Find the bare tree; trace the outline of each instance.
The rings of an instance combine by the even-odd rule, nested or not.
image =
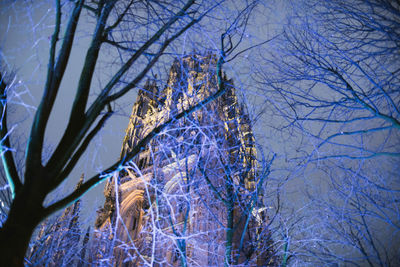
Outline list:
[[[149,71],[159,62],[161,57],[168,54],[172,44],[189,29],[196,27],[204,18],[210,26],[214,19],[219,22],[222,17],[212,13],[215,9],[224,10],[224,1],[123,1],[93,1],[87,2],[81,1],[55,1],[55,18],[54,31],[51,37],[46,81],[43,87],[43,95],[34,117],[25,156],[25,166],[23,175],[18,175],[13,152],[10,148],[10,136],[6,120],[8,84],[1,79],[1,100],[2,117],[0,134],[3,163],[13,198],[7,219],[0,230],[0,249],[3,263],[7,265],[22,265],[25,252],[34,228],[46,217],[81,197],[90,188],[109,177],[136,156],[148,143],[171,123],[185,117],[221,95],[224,91],[222,84],[222,65],[243,37],[244,31],[238,33],[236,25],[246,23],[246,18],[254,6],[252,2],[246,3],[242,11],[236,10],[235,16],[228,17],[227,28],[222,31],[221,45],[218,49],[217,73],[219,86],[217,91],[202,101],[181,111],[151,131],[121,159],[86,181],[77,189],[47,206],[43,204],[47,195],[65,181],[93,139],[113,113],[112,104],[133,88],[137,87]],[[71,56],[71,50],[75,43],[77,30],[85,14],[94,23],[93,30],[80,75],[66,129],[47,160],[43,160],[43,149],[50,116]],[[94,88],[94,77],[99,71],[100,57],[104,51],[116,54],[116,60],[112,62],[112,74]],[[94,100],[88,97],[95,92]],[[62,38],[61,30],[66,30]]]
[[[308,233],[303,231],[291,240],[307,240],[308,246],[292,250],[292,254],[325,264],[345,263],[351,265],[394,266],[399,264],[397,239],[400,222],[399,204],[400,194],[399,174],[395,170],[399,164],[400,102],[399,56],[400,52],[400,7],[397,1],[374,0],[368,1],[308,1],[295,4],[284,32],[280,37],[273,54],[264,57],[266,63],[265,68],[256,74],[254,78],[269,86],[260,89],[267,96],[275,114],[284,119],[275,127],[288,138],[293,149],[287,156],[287,162],[292,162],[291,177],[305,177],[305,191],[311,201],[302,213],[313,226]]]

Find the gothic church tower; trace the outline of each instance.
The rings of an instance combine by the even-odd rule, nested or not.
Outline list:
[[[113,247],[99,241],[100,252],[95,256],[99,259],[106,258],[108,253],[112,254],[113,266],[141,266],[147,264],[154,266],[214,266],[247,264],[251,266],[266,266],[274,264],[272,259],[265,210],[262,206],[262,178],[258,176],[255,144],[250,123],[243,106],[239,104],[232,81],[224,78],[225,91],[224,95],[181,120],[175,122],[150,142],[145,149],[106,184],[104,192],[106,199],[104,206],[99,213],[96,224],[100,234],[108,240],[112,240]],[[193,55],[187,56],[175,61],[170,69],[168,82],[166,88],[160,89],[154,81],[148,81],[143,89],[139,90],[126,133],[121,152],[122,157],[153,129],[182,111],[213,94],[217,90],[216,57],[210,54],[205,56]]]

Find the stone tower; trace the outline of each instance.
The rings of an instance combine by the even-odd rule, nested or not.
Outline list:
[[[262,198],[261,189],[262,177],[258,177],[256,153],[250,122],[243,106],[239,103],[232,80],[224,79],[225,94],[184,119],[176,121],[150,142],[145,149],[106,184],[104,191],[106,199],[104,206],[99,212],[96,225],[99,230],[96,257],[99,261],[108,259],[116,266],[141,266],[147,263],[153,266],[213,266],[243,264],[254,266],[262,266],[273,265],[265,210],[262,206]],[[154,81],[148,81],[143,89],[139,90],[126,133],[121,152],[121,158],[153,129],[182,111],[208,97],[217,90],[216,57],[210,54],[205,56],[193,55],[187,56],[175,61],[170,70],[167,85],[161,90]]]

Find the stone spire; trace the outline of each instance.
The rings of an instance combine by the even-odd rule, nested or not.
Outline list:
[[[97,218],[96,226],[111,241],[116,245],[108,250],[113,254],[108,256],[116,266],[137,266],[152,261],[155,266],[163,266],[167,264],[174,266],[196,264],[202,266],[219,265],[226,261],[237,264],[246,262],[253,265],[274,265],[266,244],[270,238],[268,230],[260,228],[266,224],[265,208],[261,207],[262,202],[259,198],[256,151],[250,120],[238,98],[232,80],[228,80],[225,75],[223,79],[226,91],[223,96],[183,119],[176,122],[155,138],[150,143],[119,175],[108,182],[104,191],[106,201]],[[170,70],[167,84],[161,91],[154,80],[148,80],[138,94],[132,112],[121,152],[121,158],[153,129],[178,113],[203,100],[217,90],[216,64],[218,59],[212,53],[205,56],[193,54],[174,61]],[[107,248],[103,247],[101,256],[105,260]]]

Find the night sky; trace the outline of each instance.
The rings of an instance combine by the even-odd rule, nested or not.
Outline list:
[[[355,191],[366,198],[383,200],[391,192],[395,200],[389,204],[394,215],[393,222],[386,218],[382,222],[373,220],[372,229],[384,229],[377,237],[393,237],[391,225],[399,231],[398,194],[399,190],[399,124],[399,97],[398,62],[399,41],[381,54],[368,54],[369,47],[357,47],[351,43],[345,43],[345,53],[335,52],[334,42],[341,43],[341,38],[334,35],[324,36],[326,27],[342,27],[342,23],[328,22],[329,15],[340,11],[323,4],[316,10],[309,6],[298,5],[292,1],[261,1],[248,21],[243,39],[236,49],[243,52],[223,66],[228,78],[232,78],[239,95],[254,122],[253,126],[260,158],[263,151],[266,158],[276,155],[266,187],[265,202],[271,214],[278,210],[277,205],[281,205],[275,224],[279,238],[285,239],[293,233],[297,243],[304,236],[313,237],[315,229],[323,229],[328,226],[321,224],[304,231],[311,224],[325,217],[339,223],[341,216],[336,217],[351,201]],[[49,44],[54,26],[54,10],[53,1],[7,1],[0,3],[0,56],[3,70],[11,70],[15,76],[15,90],[10,102],[9,125],[14,125],[12,129],[18,157],[22,158],[31,123],[45,83]],[[66,194],[74,187],[82,173],[88,178],[114,163],[119,157],[124,136],[138,88],[135,88],[111,106],[116,113],[94,139],[65,183],[53,194],[58,196]],[[68,66],[46,131],[45,150],[52,152],[65,128],[93,27],[93,19],[83,12]],[[169,69],[175,57],[195,52],[218,51],[220,34],[226,25],[226,15],[242,6],[245,1],[235,1],[224,9],[215,9],[220,24],[204,24],[203,28],[190,30],[174,43],[141,83],[142,87],[147,78],[156,79],[161,89],[165,86]],[[117,69],[118,53],[105,49],[99,60],[98,68],[93,80],[90,101]],[[93,225],[97,208],[103,205],[103,183],[94,188],[83,197],[83,226]],[[324,40],[319,43],[310,41],[310,45],[305,41],[305,47],[317,52],[320,61],[313,62],[308,49],[295,50],[293,43],[279,41],[298,37],[307,40]],[[339,208],[321,209],[307,219],[297,223],[297,215],[302,216],[325,200],[339,203]],[[358,93],[368,104],[360,107],[346,101]],[[354,86],[356,94],[341,91],[341,82],[346,79],[350,81],[347,88]],[[368,8],[359,10],[355,8],[355,13],[347,12],[344,16],[360,19],[359,13],[368,12]],[[307,13],[319,12],[327,16],[312,17],[312,27],[307,24]],[[360,42],[378,39],[379,32],[360,38]],[[371,21],[373,29],[379,29],[380,20]],[[389,44],[378,42],[373,50]],[[388,101],[387,91],[393,96],[394,101]],[[398,11],[392,15],[395,21],[400,15]],[[316,119],[318,115],[327,117],[320,121]],[[287,14],[292,14],[292,20],[285,19]],[[321,67],[320,62],[328,64],[326,68]],[[376,108],[378,116],[371,115]],[[374,192],[373,198],[365,192]],[[399,33],[394,30],[392,34],[398,37]],[[348,249],[338,246],[338,251]],[[380,186],[369,189],[371,184]],[[379,110],[389,117],[381,116]],[[383,193],[379,192],[383,188],[388,189]],[[351,36],[354,32],[344,31]],[[366,209],[374,202],[368,202]],[[339,233],[338,240],[344,235]]]
[[[1,55],[7,68],[14,70],[21,84],[18,88],[19,94],[13,102],[13,111],[10,115],[10,123],[14,121],[18,123],[15,131],[23,138],[28,135],[35,108],[39,102],[45,81],[49,45],[52,33],[54,21],[54,10],[53,1],[43,1],[32,3],[22,1],[11,4],[4,3],[1,5],[0,32]],[[89,148],[77,165],[66,183],[66,188],[75,185],[83,172],[87,178],[115,162],[119,157],[123,138],[128,124],[132,106],[136,98],[137,89],[131,91],[114,105],[115,114],[107,123],[100,134],[96,136]],[[88,35],[92,26],[89,22],[78,28],[78,34],[72,50],[72,56],[67,68],[49,123],[46,133],[46,146],[51,151],[65,127],[74,94],[72,89],[76,86],[87,47],[90,39]],[[255,12],[254,24],[250,24],[244,45],[252,44],[276,32],[281,18],[282,7],[278,3],[279,13],[276,8],[272,14],[268,7],[260,5]],[[249,88],[249,78],[247,74],[251,65],[249,58],[249,52],[243,57],[241,66],[234,64],[227,64],[225,69],[229,78],[233,78],[237,89]],[[90,191],[85,198],[84,209],[88,210],[83,213],[88,215],[93,212],[95,206],[100,207],[103,201],[103,184]],[[154,74],[158,74],[160,87],[164,86],[168,72],[174,56],[166,58],[166,63],[153,71],[148,77],[154,78]],[[260,143],[267,143],[268,149],[272,146],[279,150],[281,146],[267,139],[260,123],[260,128],[254,127]],[[190,42],[178,45],[178,55],[197,50]],[[101,75],[108,76],[109,72],[103,70],[93,79],[94,88],[100,84],[102,79]],[[249,97],[258,97],[253,90],[241,91]],[[250,113],[257,112],[258,106],[250,106]],[[61,188],[59,192],[64,195],[67,190]],[[211,38],[210,34],[205,33],[205,38]],[[83,15],[83,21],[91,20]],[[105,57],[102,61],[108,61]]]

